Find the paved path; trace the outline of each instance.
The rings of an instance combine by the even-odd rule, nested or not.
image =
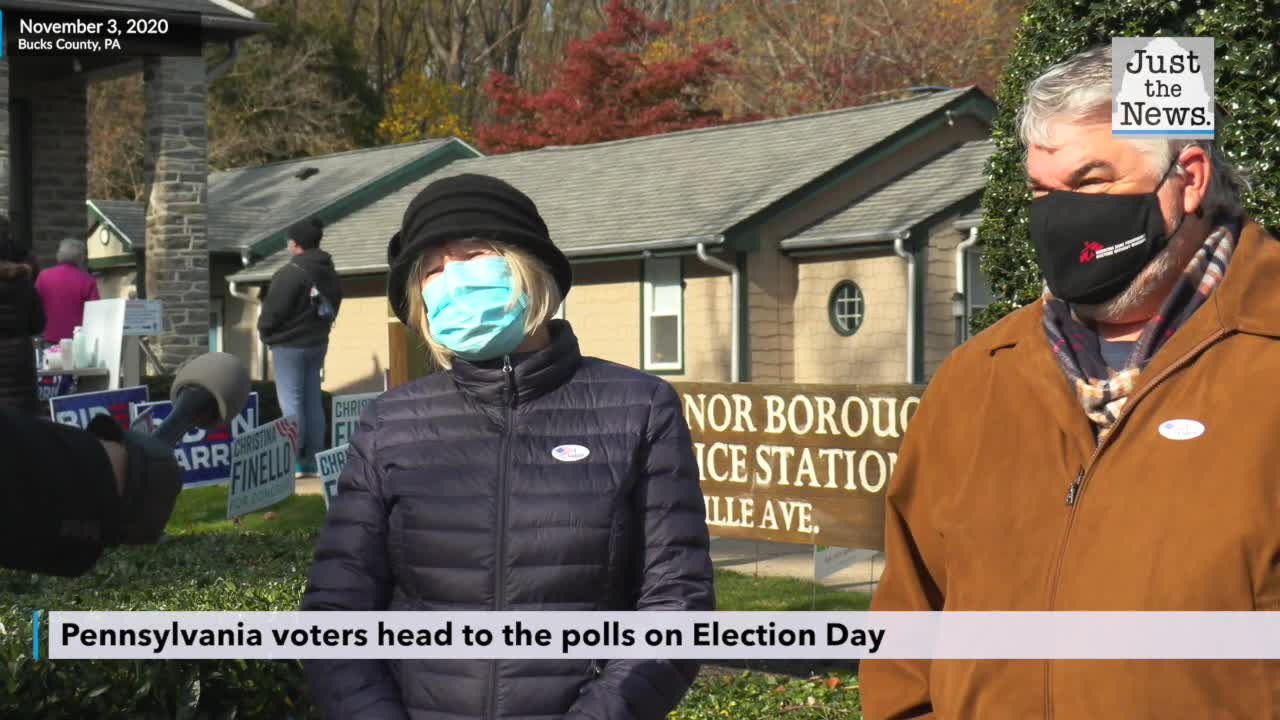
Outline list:
[[[715,567],[750,575],[789,577],[812,581],[814,576],[813,547],[807,546],[713,537],[711,545],[712,558]],[[835,589],[866,592],[873,592],[884,566],[883,553],[867,550],[859,552],[859,558],[853,565],[822,580],[822,585]],[[319,495],[323,493],[319,477],[300,478],[296,484],[296,493],[300,495]]]
[[[814,556],[813,547],[769,542],[721,538],[712,538],[711,553],[715,567],[750,575],[755,574],[766,576],[789,577],[812,581],[814,576]],[[835,589],[866,592],[873,592],[884,567],[884,554],[866,549],[859,552],[858,560],[849,567],[819,581],[825,586]]]

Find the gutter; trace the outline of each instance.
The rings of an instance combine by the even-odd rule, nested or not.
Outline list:
[[[956,293],[959,298],[967,304],[968,298],[966,292],[967,251],[978,243],[978,229],[976,225],[968,229],[968,237],[956,245],[955,267]],[[962,334],[967,337],[968,331],[967,326]]]
[[[918,351],[916,339],[917,318],[919,309],[916,297],[916,271],[917,259],[915,253],[905,248],[905,242],[909,236],[909,230],[899,230],[893,240],[893,251],[907,262],[907,306],[905,382],[909,384],[916,384],[916,375],[915,371]]]
[[[259,379],[266,381],[268,377],[267,368],[267,357],[265,343],[261,340],[261,335],[257,330],[257,323],[261,313],[261,302],[247,293],[239,291],[237,282],[228,280],[228,291],[231,296],[254,308],[254,322],[253,331],[256,342],[258,361]]]
[[[206,71],[206,84],[211,83],[223,77],[239,57],[239,53],[240,47],[238,38],[234,38],[228,42],[229,56]]]
[[[881,242],[891,242],[897,240],[899,236],[907,232],[906,230],[877,230],[852,233],[831,235],[783,240],[780,244],[780,249],[786,252],[811,249],[827,249],[840,248],[851,245],[869,245]]]
[[[731,309],[731,367],[730,380],[734,383],[742,383],[743,350],[742,333],[740,320],[741,314],[740,287],[741,281],[741,270],[735,265],[718,258],[710,256],[707,252],[707,243],[699,242],[696,247],[696,254],[699,260],[711,267],[726,272],[730,275],[732,300]],[[719,239],[719,243],[723,246],[724,240],[723,234]]]
[[[591,244],[593,245],[565,250],[566,256],[572,261],[582,258],[613,252],[635,252],[661,250],[671,250],[685,248],[691,245],[698,246],[708,244],[723,245],[725,241],[724,235],[713,236],[709,235],[703,235],[650,241]]]

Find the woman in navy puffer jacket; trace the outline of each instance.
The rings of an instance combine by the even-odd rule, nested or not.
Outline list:
[[[714,610],[711,561],[696,462],[677,395],[667,382],[639,371],[581,355],[570,325],[549,319],[571,286],[570,264],[554,245],[532,201],[506,183],[486,176],[460,175],[431,183],[410,205],[389,248],[388,296],[401,320],[423,333],[437,363],[447,369],[390,391],[366,408],[317,549],[303,603],[304,610]],[[694,662],[641,660],[422,660],[307,662],[310,693],[326,718],[395,718],[541,720],[659,720],[677,705],[699,670]]]

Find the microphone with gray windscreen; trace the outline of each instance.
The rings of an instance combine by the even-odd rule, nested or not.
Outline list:
[[[228,353],[217,352],[202,355],[190,360],[178,372],[171,389],[172,411],[152,435],[169,446],[176,445],[188,431],[197,426],[208,429],[228,423],[244,409],[250,393],[250,378],[244,363],[237,357]]]

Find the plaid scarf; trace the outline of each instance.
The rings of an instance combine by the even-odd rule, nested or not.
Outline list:
[[[1213,231],[1184,270],[1176,286],[1159,311],[1144,327],[1124,368],[1118,372],[1110,369],[1103,359],[1098,335],[1076,318],[1066,302],[1053,297],[1046,291],[1044,298],[1044,327],[1056,359],[1094,426],[1100,443],[1109,434],[1134,388],[1142,370],[1161,347],[1198,309],[1221,282],[1235,247],[1236,232],[1232,224],[1221,224]]]

